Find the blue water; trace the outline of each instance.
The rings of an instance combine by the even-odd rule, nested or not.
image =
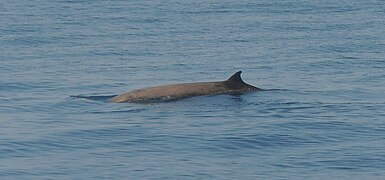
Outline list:
[[[0,179],[267,179],[383,179],[385,173],[385,2],[378,0],[308,1],[304,0],[262,1],[240,0],[173,1],[73,0],[0,0]],[[106,102],[109,96],[144,87],[172,83],[225,80],[240,69],[245,82],[267,90],[238,96],[226,95],[197,97],[164,103],[139,104]],[[93,97],[89,98],[77,98],[72,96]]]

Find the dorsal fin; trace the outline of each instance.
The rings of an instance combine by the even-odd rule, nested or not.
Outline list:
[[[224,81],[224,83],[228,88],[233,89],[238,89],[244,86],[245,85],[246,85],[243,80],[242,81],[240,74],[241,76],[242,71],[239,71],[237,72],[231,76],[228,80]]]
[[[242,71],[239,71],[237,72],[230,77],[227,81],[229,82],[236,83],[244,83],[243,80],[242,81],[240,74],[241,76]]]
[[[253,86],[246,83],[242,80],[241,75],[242,71],[239,71],[234,74],[227,80],[223,82],[225,86],[229,88],[229,89],[238,90],[248,91],[255,90],[261,90],[258,88]]]

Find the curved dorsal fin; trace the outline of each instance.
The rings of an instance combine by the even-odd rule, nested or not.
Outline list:
[[[237,72],[230,77],[227,81],[229,82],[236,83],[244,83],[240,75],[241,75],[242,71],[239,71]]]
[[[241,75],[242,71],[239,71],[237,72],[231,76],[228,80],[224,81],[225,86],[226,86],[231,89],[236,90],[250,91],[253,90],[261,90],[258,88],[253,86],[246,83],[242,80]]]
[[[224,83],[228,88],[233,89],[238,89],[246,85],[243,80],[242,81],[240,74],[241,76],[242,71],[239,71],[237,72],[231,76],[228,80],[224,81]]]

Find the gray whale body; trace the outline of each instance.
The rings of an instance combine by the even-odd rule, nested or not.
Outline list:
[[[211,95],[224,94],[241,94],[247,92],[261,90],[260,88],[250,85],[246,83],[242,80],[241,75],[242,71],[239,71],[234,74],[228,79],[224,81],[212,82],[204,82],[186,83],[165,85],[145,88],[134,90],[114,97],[109,100],[112,102],[120,103],[125,102],[140,102],[163,101],[174,100],[178,99],[191,97],[196,96]]]

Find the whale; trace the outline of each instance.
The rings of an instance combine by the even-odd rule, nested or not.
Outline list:
[[[231,94],[235,95],[244,93],[249,92],[261,90],[260,88],[251,85],[246,83],[242,80],[241,75],[242,71],[238,71],[229,78],[227,80],[214,82],[200,82],[188,83],[172,84],[150,87],[135,90],[112,97],[109,101],[118,103],[129,102],[135,103],[146,102],[168,101],[175,100],[197,96],[212,95],[227,94]]]

